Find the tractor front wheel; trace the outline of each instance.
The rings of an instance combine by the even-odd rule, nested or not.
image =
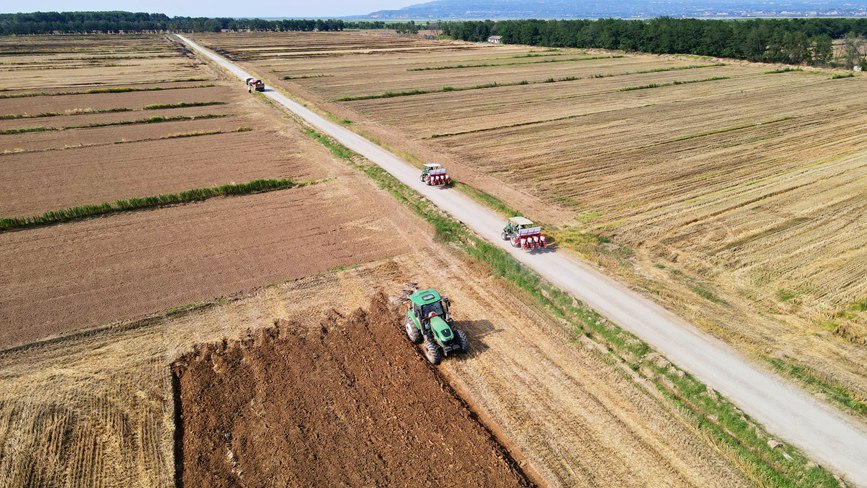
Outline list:
[[[440,363],[442,359],[442,354],[439,348],[434,339],[428,337],[425,342],[425,355],[428,360],[431,364],[436,365]]]
[[[405,325],[406,333],[408,338],[412,343],[417,344],[422,340],[421,333],[415,326],[413,321],[410,317],[406,317]]]
[[[461,348],[461,353],[467,353],[470,347],[469,340],[464,330],[456,330],[457,339]]]

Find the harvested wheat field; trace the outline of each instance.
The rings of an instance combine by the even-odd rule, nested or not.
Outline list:
[[[863,76],[835,80],[832,70],[809,69],[784,71],[778,66],[690,56],[661,56],[447,42],[423,52],[366,52],[384,42],[380,36],[358,41],[362,33],[342,34],[348,48],[314,56],[272,56],[268,51],[247,49],[263,35],[248,33],[229,36],[199,34],[198,41],[228,53],[267,79],[351,122],[352,127],[410,155],[415,162],[434,160],[447,164],[452,174],[545,222],[560,243],[621,277],[695,324],[761,360],[807,367],[808,376],[820,383],[842,386],[855,398],[867,399],[867,317],[864,304],[867,299],[867,144]],[[269,37],[275,46],[318,48],[322,36],[297,34]]]
[[[140,317],[170,308],[232,294],[287,279],[291,279],[402,253],[411,250],[413,239],[401,231],[415,222],[401,212],[398,204],[381,195],[370,195],[335,180],[316,185],[256,195],[215,199],[204,202],[0,234],[0,258],[6,264],[0,271],[4,292],[0,301],[0,322],[7,325],[0,330],[0,346],[8,347],[118,320]],[[354,213],[344,211],[350,205],[360,206]]]
[[[357,337],[364,329],[354,330],[339,315],[351,317],[355,308],[367,307],[379,288],[395,297],[405,281],[418,281],[449,292],[458,326],[469,333],[472,346],[471,355],[447,360],[437,370],[530,478],[550,486],[748,486],[748,478],[738,470],[737,456],[698,433],[692,421],[686,420],[652,390],[646,390],[613,364],[607,355],[584,341],[574,342],[574,334],[524,302],[509,287],[435,243],[417,252],[336,272],[315,275],[265,288],[246,296],[134,323],[128,323],[0,353],[0,446],[15,455],[0,457],[0,471],[15,486],[54,484],[69,477],[106,486],[167,486],[175,483],[175,405],[170,366],[176,359],[196,350],[215,356],[213,347],[196,345],[241,339],[241,344],[254,344],[252,351],[281,350],[283,339],[296,347],[304,339],[313,352],[319,351],[320,370],[304,366],[308,351],[262,362],[249,355],[238,366],[256,372],[243,386],[253,402],[243,404],[249,415],[235,416],[232,422],[216,411],[213,417],[193,418],[204,406],[184,402],[182,455],[184,480],[195,473],[231,473],[233,468],[248,477],[285,473],[277,461],[283,458],[260,458],[262,445],[243,442],[248,432],[284,432],[319,447],[342,441],[288,422],[277,422],[276,415],[287,415],[286,403],[302,387],[293,382],[270,383],[262,376],[267,371],[312,379],[349,358],[342,398],[358,398],[357,407],[335,402],[331,411],[347,419],[373,408],[360,400],[367,390],[355,391],[359,384],[392,398],[393,390],[410,397],[375,406],[404,409],[412,395],[441,395],[441,380],[435,380],[420,353],[405,338],[399,321],[366,325],[375,331],[376,343],[358,358],[346,341],[361,346],[371,339]],[[219,358],[192,367],[198,371],[224,372],[212,388],[219,389],[219,381],[232,382],[231,368]],[[221,431],[215,439],[213,430],[200,447],[189,437],[194,428],[231,428],[231,447]],[[384,435],[342,437],[358,449],[382,447]],[[381,462],[409,455],[397,436]],[[220,401],[227,407],[239,399],[231,396],[198,396],[210,404]],[[465,415],[445,406],[444,421],[467,422]],[[279,339],[262,339],[263,333],[280,320]],[[391,371],[415,371],[412,383],[387,374]],[[421,418],[403,412],[385,425]],[[338,424],[322,424],[322,429],[340,429],[339,417],[327,417]],[[56,434],[66,432],[66,441],[58,444]],[[331,338],[319,339],[324,324]],[[287,446],[283,438],[267,446]],[[480,431],[473,421],[468,424],[471,433]],[[416,408],[432,406],[429,403],[411,403]],[[256,459],[276,459],[260,465]],[[436,437],[431,440],[444,443],[452,441]],[[478,449],[474,456],[488,456]]]
[[[267,194],[214,198],[201,202],[115,213],[98,218],[0,232],[2,298],[0,302],[0,348],[7,348],[73,331],[138,317],[311,274],[404,253],[413,240],[401,230],[410,226],[389,197],[375,192],[371,183],[353,172],[308,137],[298,125],[287,120],[212,69],[163,36],[149,36],[147,41],[160,50],[159,60],[181,59],[208,82],[157,83],[168,75],[160,72],[145,80],[137,77],[114,80],[118,85],[35,87],[25,91],[8,85],[0,97],[0,148],[0,218],[31,217],[58,211],[261,180],[292,180],[293,187]],[[95,51],[146,52],[138,37],[109,36],[79,37],[35,37],[33,52],[3,55],[6,70],[12,62],[53,62],[53,51],[98,58]],[[355,212],[344,211],[357,204]]]

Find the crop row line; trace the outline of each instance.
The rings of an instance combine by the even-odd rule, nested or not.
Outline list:
[[[608,56],[595,56],[560,59],[554,59],[538,61],[530,61],[503,63],[492,63],[461,65],[457,65],[430,67],[409,68],[406,70],[412,72],[421,71],[431,71],[455,69],[477,68],[484,67],[495,67],[520,65],[543,64],[548,63],[571,62],[604,59],[614,59],[623,58],[625,55],[612,55]]]
[[[696,80],[676,81],[665,83],[660,83],[658,84],[654,83],[646,85],[625,87],[618,90],[622,92],[665,87],[689,84],[708,82],[731,79],[727,76],[721,76],[719,77],[714,77]]]
[[[168,117],[158,116],[142,119],[127,121],[112,122],[88,124],[75,126],[55,127],[45,127],[47,126],[18,128],[0,130],[0,135],[9,135],[34,132],[57,131],[106,127],[158,123],[166,122],[183,121],[203,120],[228,117],[232,114],[206,114],[198,116],[176,116]]]
[[[195,137],[212,135],[227,134],[252,131],[252,128],[243,126],[234,130],[228,131],[218,130],[200,131],[172,134],[160,137],[129,140],[122,140],[109,142],[88,144],[70,145],[62,147],[44,148],[28,150],[20,149],[6,150],[0,152],[0,156],[46,152],[61,151],[75,149],[80,149],[125,144],[166,140]]]
[[[142,92],[187,89],[215,87],[215,84],[201,84],[199,85],[191,85],[172,87],[117,87],[92,89],[83,91],[59,92],[33,92],[11,93],[0,94],[0,99],[21,98],[45,96],[55,96],[78,95],[94,94],[115,93]]]
[[[190,190],[178,193],[127,199],[95,205],[87,205],[46,212],[42,215],[26,217],[0,218],[0,231],[47,225],[114,213],[201,201],[220,196],[237,196],[285,189],[300,186],[288,179],[271,179],[269,180],[255,180],[242,184],[231,184],[208,188]]]
[[[310,74],[308,75],[285,75],[280,78],[284,80],[309,79],[314,78],[332,77],[335,75],[319,74]]]
[[[336,99],[337,102],[348,102],[375,99],[379,99],[435,93],[441,93],[482,89],[514,86],[544,84],[562,82],[568,82],[586,79],[582,77],[564,77],[562,78],[548,78],[544,80],[536,81],[530,81],[524,80],[517,82],[500,83],[496,82],[478,85],[463,87],[458,87],[446,86],[440,89],[418,90],[409,90],[397,92],[386,91],[380,94],[370,95],[352,96]],[[725,66],[725,64],[700,65],[695,65],[665,68],[659,68],[640,71],[592,75],[586,78],[604,78],[671,71],[703,68]]]
[[[11,120],[37,118],[43,118],[63,116],[96,115],[95,114],[117,113],[134,111],[134,109],[122,107],[116,108],[101,109],[83,108],[79,108],[63,111],[65,112],[46,112],[35,114],[8,114],[0,115],[0,120]],[[144,106],[141,110],[150,110],[169,109],[221,105],[225,105],[227,102],[217,101],[210,101],[206,102],[184,102],[172,104],[153,104]]]

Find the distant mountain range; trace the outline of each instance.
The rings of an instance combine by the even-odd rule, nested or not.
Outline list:
[[[351,18],[373,20],[446,20],[517,19],[536,18],[540,19],[649,18],[664,16],[706,18],[783,17],[867,17],[867,0],[847,1],[813,0],[628,0],[621,2],[593,2],[569,0],[437,0],[410,6],[397,10],[384,10]]]

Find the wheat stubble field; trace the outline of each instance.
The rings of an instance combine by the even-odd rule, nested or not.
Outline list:
[[[197,39],[280,84],[285,90],[317,103],[357,130],[415,158],[445,162],[459,178],[546,223],[560,243],[630,282],[689,320],[756,357],[787,370],[795,366],[801,378],[842,387],[858,402],[867,398],[867,301],[867,106],[864,102],[865,77],[833,78],[838,72],[684,56],[658,56],[578,50],[486,45],[415,39],[407,40],[405,49],[395,50],[393,37],[346,31],[338,34],[292,33],[268,36],[268,49],[260,49],[262,34],[198,35]]]
[[[408,388],[441,390],[449,411],[476,434],[457,445],[448,437],[424,429],[437,452],[485,452],[460,463],[499,463],[525,482],[550,485],[671,486],[746,486],[755,475],[734,450],[701,432],[696,422],[635,379],[591,343],[522,300],[521,295],[475,263],[433,239],[433,230],[370,180],[311,139],[295,121],[285,117],[164,36],[50,36],[0,40],[0,218],[29,217],[63,209],[270,179],[290,179],[295,185],[269,192],[223,196],[42,225],[0,229],[0,474],[4,486],[171,486],[184,480],[214,479],[244,485],[263,478],[243,478],[243,472],[279,473],[286,465],[253,466],[272,445],[264,434],[233,445],[224,432],[208,428],[210,417],[245,440],[248,432],[272,432],[255,402],[289,401],[300,390],[311,403],[343,399],[332,411],[360,411],[351,403],[366,396],[335,395],[333,389],[353,384],[339,363],[352,358],[340,341],[309,345],[310,358],[331,358],[321,377],[339,379],[320,399],[293,384],[310,378],[290,357],[269,358],[256,352],[282,348],[267,339],[315,336],[322,330],[345,335],[351,348],[357,323],[367,323],[387,345],[410,348],[397,322],[355,320],[382,289],[391,298],[410,280],[447,290],[456,304],[456,317],[472,338],[474,353],[433,370],[411,348],[391,355],[388,347],[362,342],[378,356],[357,364],[367,391],[382,392],[363,408],[373,408]],[[240,412],[224,410],[240,400],[217,388],[199,403],[189,386],[238,381],[234,371],[265,371],[274,360],[284,361],[273,377],[244,379],[250,401]],[[364,455],[398,460],[406,446],[392,446],[373,428],[369,437],[338,439]],[[180,358],[196,358],[196,351],[208,351],[206,363],[176,385],[171,366]],[[280,420],[295,435],[306,417],[300,414]],[[392,423],[402,404],[381,405],[383,421]],[[386,34],[380,41],[406,52],[405,41]],[[239,354],[248,359],[225,370],[217,366]],[[389,367],[408,356],[420,363],[404,368]],[[288,438],[315,443],[319,432]],[[382,317],[383,299],[376,299],[374,316]],[[186,430],[182,412],[195,412]],[[422,477],[434,467],[412,466]],[[412,422],[443,421],[421,415]],[[273,385],[286,389],[269,397]],[[502,461],[507,451],[517,464]]]

